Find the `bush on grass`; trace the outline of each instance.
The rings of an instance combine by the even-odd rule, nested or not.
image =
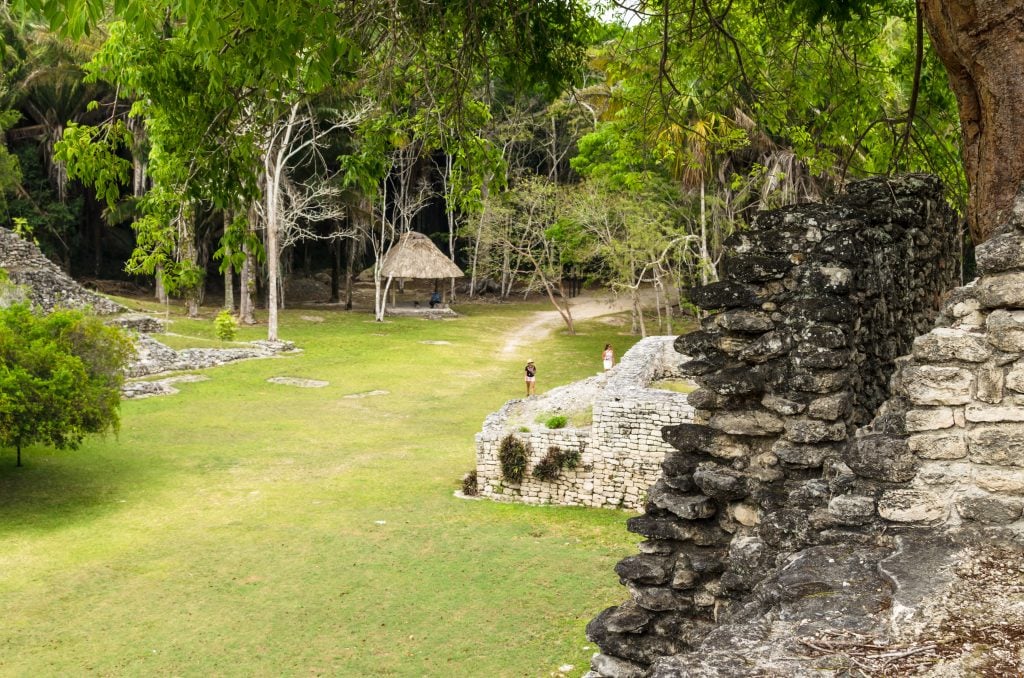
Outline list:
[[[477,471],[474,469],[463,476],[461,487],[462,493],[466,496],[477,496],[479,492],[477,475]]]
[[[564,415],[553,415],[546,420],[545,423],[546,428],[551,429],[560,429],[565,427],[568,422],[568,418]]]
[[[214,321],[216,334],[221,341],[234,341],[237,330],[237,321],[229,311],[225,309],[220,312],[216,317]]]

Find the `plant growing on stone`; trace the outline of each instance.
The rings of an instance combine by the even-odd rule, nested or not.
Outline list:
[[[479,492],[477,475],[477,471],[475,469],[465,474],[462,480],[461,487],[462,493],[466,496],[477,496]]]
[[[553,415],[546,420],[545,423],[546,428],[551,429],[560,429],[565,427],[568,422],[568,418],[564,415]]]
[[[502,441],[499,447],[499,461],[503,477],[508,481],[517,483],[521,482],[526,472],[529,456],[529,446],[514,435],[509,433]]]
[[[223,341],[231,341],[235,339],[237,328],[237,322],[233,315],[226,309],[220,312],[216,317],[214,321],[216,334],[219,339]]]
[[[532,471],[532,475],[539,480],[547,482],[553,481],[557,479],[561,471],[560,458],[561,460],[561,452],[559,448],[553,446],[549,448],[547,455],[536,464]]]
[[[533,476],[539,480],[549,482],[556,480],[563,469],[571,470],[577,468],[582,453],[578,450],[563,450],[556,446],[551,446],[543,459],[536,464],[532,472]]]

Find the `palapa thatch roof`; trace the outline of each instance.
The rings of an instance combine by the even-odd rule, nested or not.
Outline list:
[[[381,266],[381,271],[384,277],[422,279],[433,279],[463,277],[464,273],[437,248],[427,235],[415,232],[409,232],[402,235],[399,241],[384,255]]]

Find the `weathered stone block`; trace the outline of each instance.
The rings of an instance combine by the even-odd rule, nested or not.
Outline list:
[[[790,416],[803,413],[807,408],[806,404],[786,398],[777,394],[769,393],[762,397],[761,403],[765,408],[772,411],[785,416]]]
[[[646,672],[645,666],[617,657],[601,653],[597,653],[591,659],[591,668],[597,675],[612,678],[641,678]]]
[[[829,503],[828,512],[840,525],[859,525],[869,522],[875,514],[875,501],[873,497],[848,494],[835,496]]]
[[[699,545],[714,545],[722,542],[728,536],[716,525],[682,521],[676,517],[656,516],[647,514],[627,520],[627,530],[645,537],[653,539],[667,539],[679,541],[690,541]]]
[[[850,374],[844,370],[836,371],[795,370],[791,377],[790,384],[793,389],[800,392],[822,394],[836,392],[845,386]]]
[[[712,499],[703,495],[684,495],[673,491],[665,485],[664,480],[659,480],[649,491],[648,501],[655,506],[668,511],[685,520],[700,520],[714,515],[717,509]]]
[[[854,276],[853,271],[849,268],[838,266],[819,264],[801,270],[798,281],[802,285],[834,295],[846,295],[850,291]]]
[[[666,611],[675,610],[684,611],[693,609],[693,600],[690,595],[676,591],[668,587],[656,587],[640,586],[629,583],[627,587],[634,602],[641,608],[652,611]]]
[[[966,463],[953,463],[946,461],[934,461],[922,464],[918,471],[917,479],[926,485],[936,485],[940,486],[959,485],[969,481],[971,474],[971,465]]]
[[[758,282],[781,279],[794,265],[785,257],[769,257],[752,254],[747,254],[728,258],[723,262],[725,278],[737,282]]]
[[[832,421],[845,417],[850,411],[852,403],[852,395],[847,391],[829,395],[823,397],[817,398],[809,403],[807,411],[808,415],[813,418]]]
[[[990,404],[997,404],[1001,402],[1004,396],[1005,376],[1004,370],[1000,367],[983,367],[977,370],[976,392],[975,394],[977,399]]]
[[[1016,364],[1006,373],[1004,384],[1006,388],[1019,393],[1024,393],[1024,365]]]
[[[795,365],[801,368],[820,370],[838,370],[848,366],[853,354],[847,349],[834,350],[817,347],[812,348],[801,347],[796,351],[792,353]]]
[[[674,348],[677,353],[694,358],[706,358],[709,356],[718,354],[718,350],[717,345],[718,337],[702,330],[681,335],[674,340]]]
[[[756,333],[766,332],[773,329],[774,325],[769,314],[762,311],[754,311],[742,309],[721,312],[713,318],[718,326],[728,331]]]
[[[844,456],[844,461],[858,475],[875,480],[890,482],[903,482],[912,479],[916,472],[918,464],[917,458],[910,450],[906,438],[874,434],[858,438],[847,446]]]
[[[743,395],[762,392],[764,387],[764,379],[760,372],[745,367],[724,369],[716,373],[705,376],[701,381],[701,385],[723,395]]]
[[[782,419],[770,412],[759,410],[750,410],[735,412],[719,412],[712,415],[710,422],[711,427],[732,435],[763,436],[781,432],[784,427]]]
[[[1010,311],[998,309],[991,312],[986,319],[987,341],[999,350],[1010,352],[1024,352],[1024,311]]]
[[[730,516],[738,523],[747,527],[753,527],[760,523],[760,517],[758,508],[754,505],[747,503],[736,503],[729,505],[728,511]]]
[[[664,583],[669,579],[671,564],[665,556],[645,555],[638,555],[625,558],[614,567],[620,578],[644,584],[656,585]]]
[[[904,367],[900,373],[899,381],[902,393],[912,402],[917,405],[962,405],[971,401],[974,376],[972,372],[963,368],[925,365]]]
[[[1024,427],[1017,425],[1006,425],[994,424],[975,426],[967,432],[969,455],[970,461],[981,464],[991,464],[1003,466],[1024,466]]]
[[[935,408],[908,410],[905,415],[905,427],[909,433],[939,430],[953,427],[955,423],[953,409],[946,407],[939,407]]]
[[[783,306],[782,311],[793,319],[802,321],[809,324],[814,323],[838,323],[843,324],[851,322],[855,315],[855,310],[851,302],[847,299],[832,297],[819,297],[799,300]]]
[[[826,441],[838,441],[846,439],[847,435],[845,422],[826,422],[814,419],[791,417],[784,420],[785,431],[783,438],[792,442],[808,444],[819,443]]]
[[[749,479],[745,474],[712,462],[706,462],[701,464],[694,473],[694,481],[704,493],[711,497],[725,501],[741,499],[750,494]]]
[[[952,433],[928,433],[913,435],[908,438],[908,448],[919,457],[926,459],[943,460],[961,459],[967,456],[967,443],[961,431]]]
[[[840,326],[825,324],[813,324],[804,326],[799,329],[799,340],[810,346],[815,346],[830,349],[836,349],[845,347],[849,344],[845,331]]]
[[[963,519],[988,524],[997,525],[1010,523],[1020,519],[1024,510],[1024,499],[1014,497],[998,496],[981,492],[971,492],[960,495],[955,502],[957,511]]]
[[[707,310],[726,308],[751,307],[757,304],[754,288],[746,284],[724,281],[689,289],[689,298],[692,303],[700,308]]]
[[[1024,269],[1024,238],[1015,233],[1004,233],[992,237],[976,247],[975,252],[976,262],[979,273],[987,275],[1018,269]]]
[[[994,467],[975,466],[973,476],[973,481],[980,489],[990,492],[1024,496],[1024,470]]]
[[[772,445],[772,453],[782,462],[790,466],[801,468],[816,468],[821,466],[827,458],[836,454],[835,446],[827,444],[822,445],[800,444],[785,440],[780,440]]]
[[[915,338],[913,346],[913,354],[918,360],[926,362],[946,362],[956,360],[968,362],[982,362],[988,359],[992,354],[991,346],[983,335],[969,332],[961,329],[951,328],[935,328],[927,334]]]
[[[708,448],[717,431],[709,426],[687,423],[662,427],[662,437],[664,441],[680,451],[685,452],[703,451]]]
[[[968,422],[1020,422],[1024,421],[1024,407],[1010,406],[996,406],[971,403],[965,409],[965,417]]]
[[[785,333],[772,331],[762,335],[742,349],[736,357],[748,363],[760,364],[784,355],[791,349],[792,342],[790,336]]]
[[[983,276],[976,285],[978,291],[977,295],[981,308],[996,308],[1003,309],[1024,307],[1024,272],[1009,272]]]
[[[929,523],[944,520],[948,513],[947,506],[937,494],[926,490],[898,489],[884,492],[878,501],[877,511],[881,517],[894,522],[905,523]]]

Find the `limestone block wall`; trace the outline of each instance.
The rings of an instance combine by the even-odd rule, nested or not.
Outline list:
[[[34,305],[51,312],[55,307],[76,308],[90,307],[99,315],[120,313],[128,310],[120,305],[85,289],[46,258],[35,244],[25,240],[9,229],[0,228],[0,269],[4,269],[13,283],[24,286],[29,299]]]
[[[639,342],[622,357],[622,361],[609,372],[528,400],[513,400],[485,420],[483,430],[476,436],[478,488],[482,496],[501,501],[516,501],[532,504],[551,504],[636,509],[643,507],[649,488],[660,476],[660,466],[671,446],[663,440],[662,426],[691,418],[692,412],[685,394],[649,388],[654,380],[679,376],[678,365],[684,358],[672,349],[672,337],[650,337]],[[521,483],[513,483],[502,477],[498,454],[499,443],[511,433],[527,444],[531,451],[526,474]],[[580,450],[581,464],[574,470],[564,469],[555,481],[544,481],[533,476],[532,471],[552,446],[565,450]],[[533,420],[537,413],[556,414],[584,409],[592,403],[592,424],[588,427],[549,430]]]
[[[976,250],[980,278],[950,293],[937,327],[915,340],[911,354],[902,360],[893,381],[894,396],[871,425],[860,433],[845,458],[858,480],[839,501],[876,507],[879,518],[896,524],[962,524],[966,526],[998,526],[1024,531],[1024,290],[1024,201],[1019,201],[1016,219]]]
[[[592,665],[597,676],[642,676],[658,657],[694,650],[714,627],[742,605],[754,586],[791,554],[814,544],[862,542],[880,533],[875,498],[914,477],[917,462],[902,452],[910,445],[899,441],[897,415],[875,417],[877,445],[846,445],[890,395],[889,384],[899,357],[911,350],[914,337],[932,328],[943,292],[954,287],[957,271],[956,217],[943,201],[941,184],[926,176],[856,183],[831,205],[799,205],[760,215],[750,230],[731,239],[721,282],[692,290],[690,301],[711,312],[700,331],[678,338],[676,350],[694,358],[681,366],[701,387],[690,395],[695,421],[666,427],[663,434],[674,448],[662,465],[662,476],[649,492],[644,515],[628,520],[628,530],[646,537],[638,554],[620,561],[615,571],[630,593],[629,601],[604,611],[588,625],[588,636],[601,648]],[[868,468],[885,455],[909,465],[891,464],[871,479]],[[950,371],[945,382],[962,389],[968,377]],[[935,416],[948,414],[935,404]]]

